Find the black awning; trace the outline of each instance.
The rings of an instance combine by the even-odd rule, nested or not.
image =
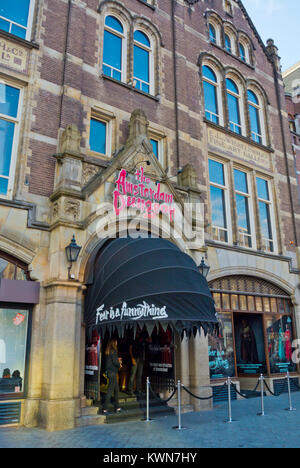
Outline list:
[[[180,333],[186,330],[188,334],[201,327],[206,331],[217,323],[217,317],[213,300],[206,279],[200,274],[196,265],[192,258],[183,252],[175,245],[169,241],[159,238],[118,238],[111,241],[104,247],[95,261],[93,284],[88,287],[85,308],[85,322],[89,330],[96,328],[100,330],[108,329],[111,333],[116,329],[121,335],[126,327],[147,326],[150,333],[158,321],[164,329],[169,325],[176,329]]]

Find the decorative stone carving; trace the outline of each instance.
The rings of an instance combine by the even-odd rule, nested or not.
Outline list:
[[[76,220],[79,219],[80,215],[80,202],[77,200],[66,199],[64,203],[64,212],[67,216],[72,217]]]
[[[58,217],[59,207],[58,202],[56,202],[53,204],[52,211],[52,218],[53,220],[57,218]]]
[[[83,186],[87,184],[92,177],[99,172],[99,167],[97,166],[86,163],[84,163],[83,166],[82,180],[82,184]]]

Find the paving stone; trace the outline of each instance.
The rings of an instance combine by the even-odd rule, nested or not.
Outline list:
[[[211,411],[192,413],[186,413],[182,415],[182,426],[187,429],[179,431],[171,428],[178,425],[178,420],[176,415],[156,419],[149,423],[142,421],[133,421],[108,425],[80,427],[70,430],[50,433],[39,428],[0,428],[0,448],[202,448],[206,447],[219,448],[248,448],[252,447],[281,448],[300,448],[300,392],[292,395],[293,405],[298,409],[294,412],[284,411],[288,406],[288,397],[285,393],[279,397],[265,397],[265,417],[256,416],[260,409],[260,399],[241,400],[232,402],[232,411],[234,422],[230,424],[224,422],[228,419],[227,403],[220,404]]]

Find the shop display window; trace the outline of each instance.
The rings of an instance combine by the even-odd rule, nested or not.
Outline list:
[[[295,348],[293,348],[294,312],[292,301],[286,293],[278,287],[263,280],[252,277],[240,277],[234,276],[215,280],[210,285],[212,293],[218,307],[218,316],[220,320],[220,334],[209,335],[208,339],[209,351],[209,362],[211,379],[226,378],[230,375],[247,376],[257,376],[262,373],[271,376],[289,373],[295,373],[299,370],[293,359]],[[229,370],[231,363],[236,372],[231,374]],[[228,357],[232,356],[232,363]]]
[[[267,369],[266,364],[266,360],[264,346],[264,339],[262,323],[262,315],[242,314],[234,317],[235,335],[236,353],[238,373],[241,374],[256,374],[265,373]]]
[[[272,374],[286,373],[287,371],[292,372],[296,372],[296,365],[293,361],[292,356],[294,350],[292,346],[293,339],[292,320],[290,316],[275,315],[266,317],[266,327],[269,359],[270,363],[270,370]]]
[[[24,310],[0,308],[0,394],[17,394],[24,391],[25,362],[28,327],[28,322],[29,314],[28,310]]]
[[[234,344],[233,340],[232,323],[231,314],[218,314],[219,322],[219,331],[215,330],[213,333],[208,335],[209,359],[210,375],[211,379],[218,379],[230,376],[231,377],[235,376]]]

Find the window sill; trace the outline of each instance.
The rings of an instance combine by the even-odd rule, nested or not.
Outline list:
[[[211,240],[207,240],[206,245],[211,247],[224,249],[241,253],[246,254],[252,255],[259,256],[276,260],[286,261],[290,262],[290,257],[287,257],[283,255],[276,253],[265,252],[261,250],[259,250],[248,248],[243,247],[236,245],[223,243]]]
[[[0,30],[0,37],[2,37],[11,40],[16,43],[30,49],[39,49],[39,44],[29,41],[26,40],[7,32],[2,30]]]
[[[247,62],[242,60],[237,56],[229,52],[224,48],[219,45],[214,43],[211,41],[209,41],[210,44],[218,49],[222,51],[229,56],[235,59],[240,63],[245,65],[251,69],[251,70],[255,70],[255,67],[251,64]]]
[[[101,77],[105,80],[107,80],[114,83],[124,87],[128,89],[144,96],[153,100],[157,102],[160,102],[160,98],[156,96],[146,93],[140,90],[139,90],[133,86],[123,82],[107,76],[103,74],[101,74]]]
[[[138,0],[139,2],[144,4],[144,5],[148,7],[152,10],[154,11],[156,10],[156,6],[150,4],[142,0]]]
[[[204,117],[203,120],[206,124],[231,136],[231,137],[235,137],[240,140],[255,147],[268,152],[273,153],[275,152],[273,148],[269,146],[265,146],[265,145],[254,142],[251,138],[244,136],[234,132],[227,128],[217,124],[210,121]]]

